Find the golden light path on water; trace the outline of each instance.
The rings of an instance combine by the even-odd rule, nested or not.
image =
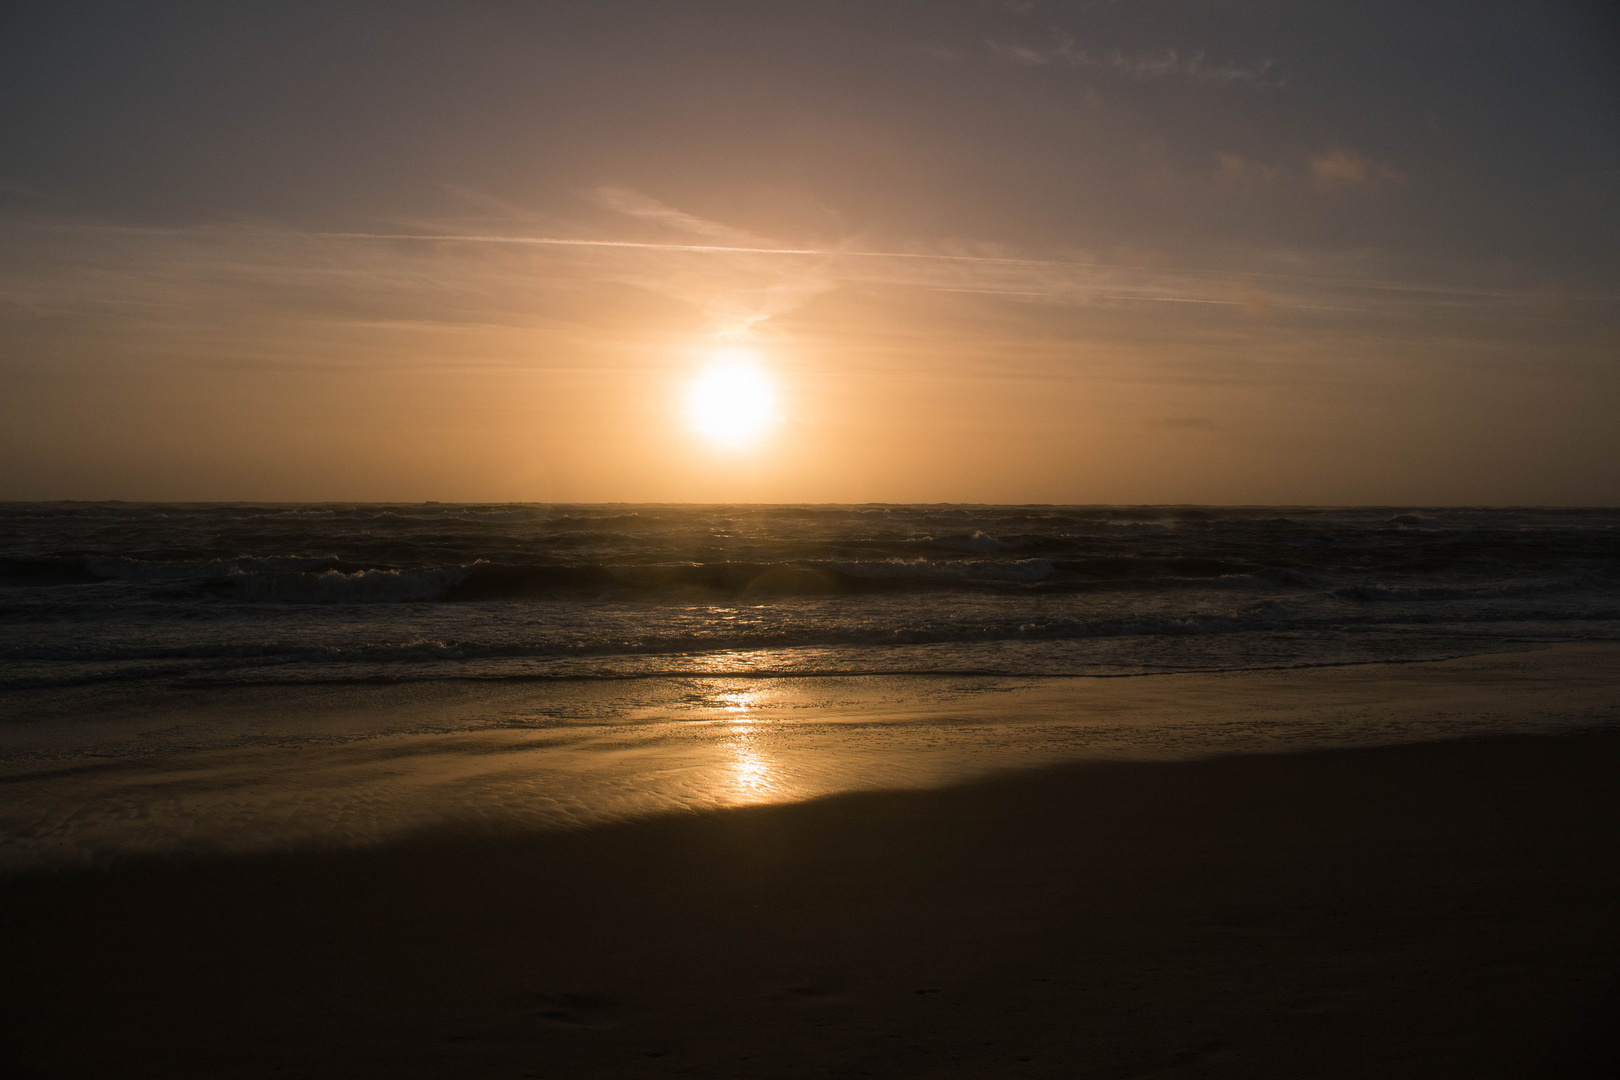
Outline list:
[[[736,715],[726,722],[731,737],[726,744],[731,756],[733,772],[733,785],[742,801],[769,801],[773,795],[780,793],[782,778],[770,759],[760,746],[755,728],[764,721],[749,712],[751,708],[757,709],[762,704],[763,692],[755,688],[728,690],[715,696],[723,709]]]

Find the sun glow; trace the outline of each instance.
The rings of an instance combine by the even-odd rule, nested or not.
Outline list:
[[[770,379],[757,365],[753,354],[739,350],[716,355],[713,363],[701,372],[690,386],[687,397],[687,411],[692,428],[711,442],[727,448],[743,448],[760,440],[777,420],[776,395]]]

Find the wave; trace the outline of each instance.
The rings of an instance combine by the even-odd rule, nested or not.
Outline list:
[[[443,602],[537,598],[693,599],[704,596],[771,597],[988,589],[1086,591],[1113,585],[1171,588],[1190,584],[1220,587],[1289,588],[1309,584],[1309,579],[1292,571],[1215,560],[1111,558],[1055,561],[1043,558],[972,559],[968,558],[801,559],[777,562],[602,563],[598,562],[506,563],[478,560],[450,566],[407,568],[360,567],[332,558],[275,558],[160,561],[99,557],[9,560],[0,565],[0,586],[35,587],[113,583],[178,588],[199,595],[247,602],[336,603]]]
[[[1558,635],[1503,636],[1458,629],[1413,640],[1399,635],[1331,636],[1310,633],[1328,628],[1304,623],[1283,626],[1240,618],[1187,619],[1109,620],[1067,627],[1011,627],[968,634],[921,629],[906,633],[848,633],[810,640],[769,636],[651,639],[635,647],[562,648],[543,644],[424,641],[315,649],[289,644],[283,649],[168,650],[161,654],[9,660],[0,680],[0,693],[157,680],[191,683],[414,681],[472,678],[616,679],[639,676],[713,678],[742,674],[785,677],[866,673],[1051,675],[1120,673],[1120,669],[1189,670],[1278,666],[1278,657],[1293,657],[1284,667],[1344,662],[1393,663],[1511,649],[1555,641],[1620,641],[1620,627],[1582,624]]]
[[[1620,592],[1620,580],[1608,575],[1593,573],[1579,573],[1564,578],[1501,581],[1460,584],[1434,583],[1380,583],[1364,582],[1332,590],[1331,596],[1343,600],[1371,603],[1398,603],[1512,599],[1572,593],[1584,594],[1595,598]]]
[[[17,646],[0,650],[0,659],[13,666],[64,664],[112,666],[221,661],[236,667],[246,663],[383,664],[513,659],[705,654],[721,652],[823,648],[1058,641],[1117,637],[1218,635],[1275,630],[1303,624],[1296,614],[1262,606],[1246,612],[1007,621],[998,623],[897,625],[878,623],[776,627],[737,632],[724,630],[644,634],[634,639],[571,640],[563,636],[498,641],[418,639],[340,644],[313,644],[292,639],[233,642],[197,641],[168,645],[152,642]]]
[[[881,618],[846,623],[809,620],[788,624],[773,621],[742,628],[717,620],[706,625],[610,633],[581,633],[564,623],[535,629],[527,636],[498,639],[413,637],[396,640],[314,642],[294,637],[266,637],[221,642],[210,638],[35,642],[0,648],[0,660],[14,670],[34,665],[112,665],[219,662],[227,666],[254,664],[387,664],[504,659],[539,659],[698,654],[796,649],[1074,641],[1095,639],[1220,637],[1240,634],[1351,635],[1388,632],[1392,627],[1376,618],[1357,618],[1264,600],[1240,610],[1181,613],[1127,613],[1089,616],[899,623]],[[1620,632],[1620,611],[1595,612],[1550,609],[1517,612],[1506,618],[1510,625],[1581,623],[1600,636]],[[1404,617],[1396,629],[1403,634],[1425,627],[1442,634],[1476,633],[1490,620]],[[379,629],[399,631],[408,626],[389,624]]]
[[[239,570],[208,583],[215,591],[229,591],[241,599],[298,603],[398,603],[436,601],[465,580],[471,568],[454,567],[423,571],[365,570],[349,573],[331,569],[318,572],[248,572]]]
[[[643,599],[691,599],[706,595],[766,598],[980,587],[1018,587],[1039,583],[1053,574],[1053,564],[1044,560],[963,560],[891,559],[866,561],[810,560],[771,563],[731,562],[660,564],[583,564],[556,566],[508,565],[476,562],[442,597],[447,600],[481,600],[593,594],[606,598]]]
[[[1008,593],[1012,595],[1198,591],[1311,592],[1348,602],[1424,602],[1583,592],[1598,595],[1620,590],[1620,571],[1612,566],[1565,566],[1555,575],[1522,573],[1460,580],[1446,560],[1409,561],[1394,575],[1256,564],[1232,559],[1195,556],[1108,555],[1077,558],[1032,557],[1005,540],[994,540],[1006,550],[1001,558],[950,557],[810,558],[764,561],[605,562],[554,556],[547,561],[510,562],[480,559],[417,567],[367,565],[331,556],[278,556],[169,560],[100,556],[0,557],[0,588],[49,590],[56,604],[75,596],[94,601],[76,586],[131,587],[156,600],[304,604],[440,603],[537,600],[688,602],[942,592]]]

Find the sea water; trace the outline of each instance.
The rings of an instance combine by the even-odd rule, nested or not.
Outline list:
[[[1517,509],[882,506],[191,505],[49,503],[0,505],[0,820],[12,862],[194,845],[251,847],[323,837],[350,843],[444,816],[566,823],[959,776],[966,769],[1070,758],[1101,747],[1147,751],[1228,746],[1190,718],[1122,730],[1076,714],[1052,685],[1101,676],[1270,671],[1435,659],[1620,638],[1620,510]],[[1289,728],[1281,713],[1244,737],[1268,747]]]

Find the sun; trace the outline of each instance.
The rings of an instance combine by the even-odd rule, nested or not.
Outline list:
[[[751,353],[735,351],[716,356],[711,364],[700,372],[689,387],[686,401],[688,418],[694,430],[716,445],[735,450],[757,443],[777,421],[776,396],[771,380],[757,365]]]

